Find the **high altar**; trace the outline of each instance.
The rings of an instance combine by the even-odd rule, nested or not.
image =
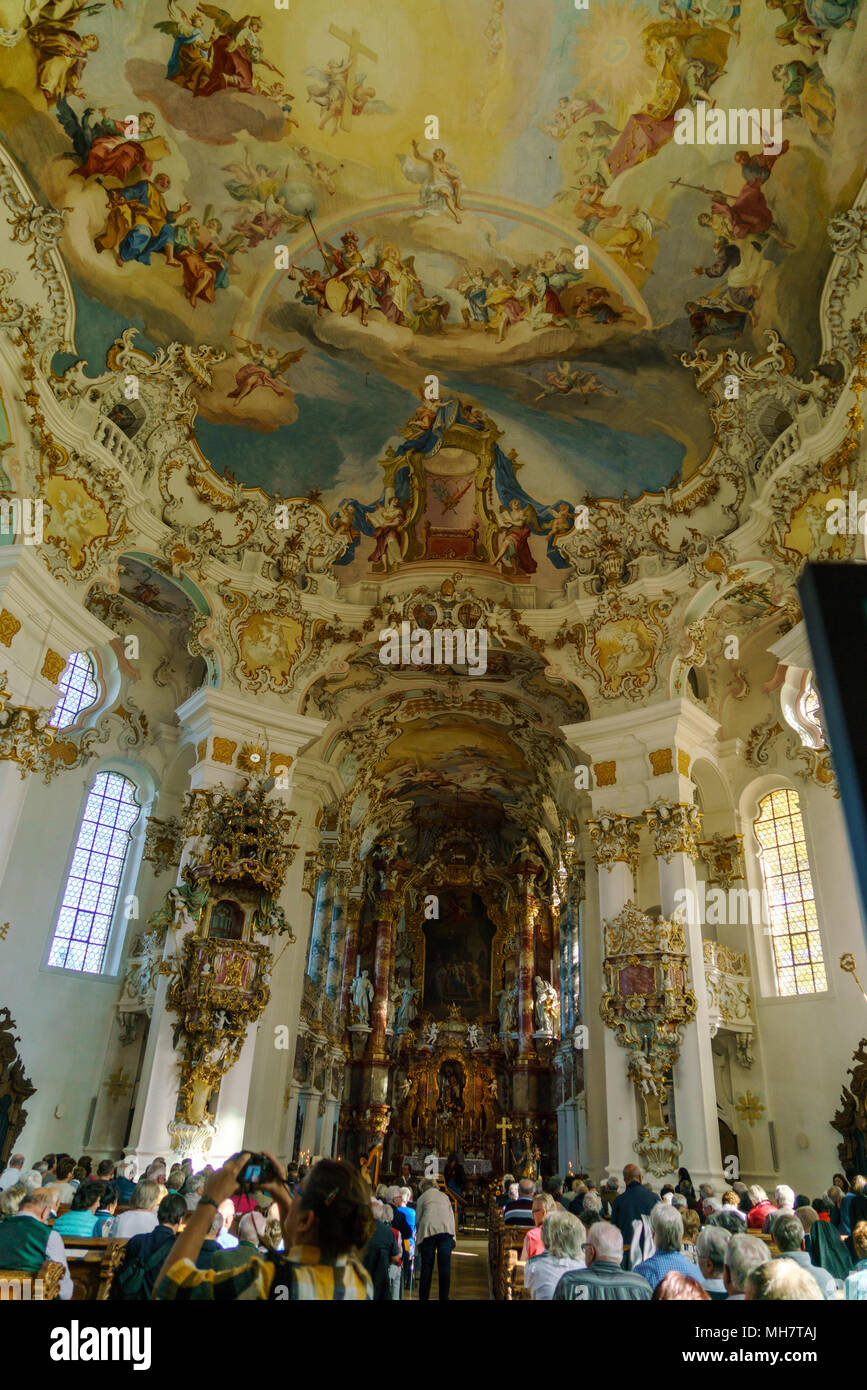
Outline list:
[[[375,999],[368,1015],[363,987],[350,1012],[347,1034],[350,1046],[341,1130],[341,1153],[356,1159],[377,1136],[383,1138],[383,1168],[397,1170],[404,1160],[420,1168],[422,1155],[458,1153],[470,1171],[483,1175],[530,1164],[537,1149],[552,1170],[557,1158],[556,1087],[560,1024],[559,992],[550,982],[559,972],[561,894],[537,851],[523,844],[509,865],[497,865],[465,835],[443,842],[435,860],[421,867],[388,858],[376,902],[360,903],[355,981],[371,978]],[[503,1119],[508,1121],[510,1141],[505,1147]]]

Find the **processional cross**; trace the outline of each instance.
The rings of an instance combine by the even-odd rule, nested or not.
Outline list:
[[[504,1116],[501,1120],[495,1127],[501,1132],[503,1155],[503,1166],[504,1172],[506,1167],[507,1145],[507,1133],[513,1126],[511,1122]]]
[[[352,92],[354,87],[358,56],[362,55],[374,62],[378,62],[378,55],[361,43],[360,32],[354,28],[349,33],[332,23],[329,28],[329,34],[339,41],[348,45],[350,51],[349,64],[345,79],[346,86],[341,121],[342,128],[348,132],[351,128],[352,106]]]

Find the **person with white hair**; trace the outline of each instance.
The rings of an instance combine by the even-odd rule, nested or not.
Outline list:
[[[29,1193],[41,1187],[43,1182],[43,1177],[41,1173],[38,1169],[34,1168],[23,1172],[20,1176],[20,1180],[26,1188]]]
[[[650,1212],[649,1219],[656,1247],[655,1253],[637,1265],[634,1270],[646,1279],[653,1290],[672,1269],[694,1278],[696,1274],[696,1264],[683,1253],[684,1224],[679,1211],[663,1202],[659,1202]]]
[[[154,1180],[142,1179],[136,1186],[129,1209],[120,1214],[116,1219],[112,1231],[112,1237],[124,1239],[152,1231],[158,1223],[156,1209],[160,1202],[160,1187]]]
[[[565,1272],[585,1268],[583,1245],[586,1238],[585,1228],[581,1220],[568,1212],[560,1211],[555,1208],[547,1213],[541,1224],[541,1238],[544,1248],[543,1252],[529,1259],[524,1269],[524,1286],[530,1291],[533,1301],[551,1301],[557,1285]]]
[[[135,1161],[131,1159],[126,1159],[118,1163],[114,1184],[118,1192],[118,1200],[121,1205],[128,1205],[132,1198],[136,1183],[137,1169]]]
[[[451,1202],[434,1178],[424,1178],[421,1184],[421,1190],[416,1206],[417,1226],[416,1237],[420,1260],[419,1301],[429,1301],[435,1261],[437,1266],[440,1301],[448,1300],[450,1289],[451,1253],[455,1243],[455,1230],[454,1215]]]
[[[256,1210],[244,1214],[240,1219],[238,1229],[238,1236],[235,1246],[231,1248],[222,1248],[213,1254],[210,1265],[210,1269],[219,1270],[229,1269],[247,1262],[252,1256],[261,1254],[265,1249],[263,1240],[268,1220],[263,1212]]]
[[[818,1285],[825,1300],[835,1300],[838,1296],[838,1285],[832,1274],[819,1265],[813,1265],[810,1255],[806,1253],[804,1228],[799,1218],[791,1211],[781,1210],[773,1219],[770,1232],[779,1252],[775,1259],[787,1258],[808,1270]],[[778,1186],[775,1196],[779,1194],[781,1190]]]
[[[730,1241],[735,1238],[723,1228],[718,1226],[705,1226],[699,1234],[696,1244],[696,1253],[699,1269],[706,1289],[712,1300],[726,1300],[728,1295],[724,1281],[725,1256]]]
[[[11,1155],[7,1166],[0,1175],[0,1193],[21,1180],[25,1159],[23,1154],[17,1153]]]
[[[652,1289],[647,1280],[636,1271],[627,1271],[622,1268],[624,1243],[620,1230],[612,1223],[598,1220],[587,1233],[584,1245],[586,1268],[566,1272],[559,1281],[554,1292],[553,1301],[575,1301],[628,1300],[649,1301],[652,1297]]]
[[[790,1186],[783,1184],[778,1184],[774,1192],[774,1202],[777,1210],[769,1212],[764,1221],[762,1227],[763,1234],[771,1233],[773,1225],[778,1215],[782,1214],[791,1215],[795,1212],[796,1194]]]
[[[182,1193],[188,1209],[192,1211],[198,1206],[201,1193],[207,1178],[207,1174],[203,1171],[196,1174],[190,1175],[185,1181]]]
[[[823,1301],[823,1296],[813,1275],[789,1258],[771,1259],[752,1271],[746,1279],[746,1300],[751,1301]]]
[[[747,1219],[748,1229],[762,1231],[765,1220],[769,1213],[774,1213],[776,1209],[774,1203],[770,1201],[763,1187],[757,1184],[753,1184],[746,1191],[751,1204]]]
[[[594,1222],[603,1221],[602,1200],[598,1191],[594,1189],[585,1193],[581,1213],[581,1219],[588,1230]]]
[[[745,1234],[734,1235],[726,1247],[723,1278],[728,1297],[727,1301],[744,1300],[746,1279],[751,1272],[770,1259],[770,1253],[767,1245],[756,1237]]]

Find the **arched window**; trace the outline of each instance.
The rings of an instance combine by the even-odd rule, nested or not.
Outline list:
[[[99,688],[95,678],[94,665],[90,656],[84,652],[76,652],[70,656],[58,683],[59,699],[54,709],[50,723],[52,728],[63,729],[72,724],[81,712],[92,707],[99,697]]]
[[[98,974],[102,969],[129,849],[132,829],[140,814],[134,781],[118,772],[98,773],[92,786],[82,818],[47,964],[51,966]]]
[[[759,803],[759,815],[753,826],[760,848],[760,861],[768,904],[771,949],[779,994],[783,996],[810,994],[826,990],[827,983],[813,887],[799,797],[794,790],[784,788],[767,794]]]

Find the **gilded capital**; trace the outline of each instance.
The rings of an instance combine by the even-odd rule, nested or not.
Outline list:
[[[661,797],[644,814],[654,838],[654,854],[669,863],[676,853],[685,853],[694,861],[698,855],[698,837],[701,825],[701,814],[696,805],[689,803],[667,802]]]
[[[601,812],[598,817],[587,822],[589,833],[594,845],[594,858],[597,865],[601,867],[617,862],[627,862],[635,872],[640,857],[639,838],[639,822],[626,814],[606,812]]]

